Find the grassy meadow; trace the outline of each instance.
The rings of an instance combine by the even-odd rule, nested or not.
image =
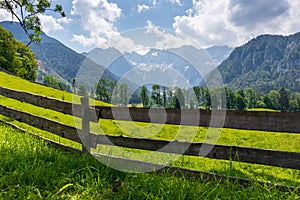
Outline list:
[[[1,76],[0,82],[0,86],[8,88],[14,90],[27,92],[38,95],[43,96],[45,96],[68,102],[80,103],[80,96],[64,91],[59,90],[49,87],[48,87],[25,80],[15,76],[12,76],[0,71],[0,78]],[[94,101],[90,100],[92,105],[103,106],[110,106],[111,104],[106,103],[98,101]]]
[[[246,188],[230,183],[199,183],[199,181],[182,178],[176,178],[168,174],[160,176],[151,174],[131,174],[114,171],[102,165],[90,156],[73,154],[51,146],[42,140],[34,138],[28,134],[32,133],[72,147],[80,149],[81,145],[27,125],[7,118],[0,115],[0,120],[19,126],[28,133],[22,133],[5,125],[1,124],[0,129],[1,133],[1,157],[4,156],[0,165],[1,172],[0,193],[5,195],[0,197],[7,199],[13,194],[24,195],[29,195],[55,198],[90,199],[99,195],[110,200],[111,196],[117,199],[141,197],[152,199],[158,198],[169,199],[173,197],[197,199],[203,195],[201,199],[210,199],[234,196],[240,199],[248,197],[255,199],[255,195],[262,199],[295,199],[300,198],[294,192],[284,193],[272,188],[256,185]],[[295,134],[229,129],[216,129],[201,127],[150,124],[100,119],[99,123],[91,123],[91,131],[100,134],[116,135],[167,140],[172,140],[215,143],[219,144],[288,151],[295,152],[300,152],[300,134]],[[300,170],[296,170],[235,162],[153,152],[98,145],[97,149],[92,150],[100,153],[122,157],[186,168],[213,172],[256,180],[290,185],[300,187]],[[79,97],[75,95],[39,85],[0,72],[0,86],[16,90],[25,91],[70,102],[79,102]],[[80,120],[71,116],[0,96],[0,104],[72,126],[80,126]],[[42,170],[32,177],[23,171],[28,169],[28,173],[34,174],[34,169]],[[123,182],[115,193],[114,186],[119,181]],[[110,105],[94,100],[91,104],[102,105]],[[4,167],[14,164],[10,171]],[[44,173],[50,173],[51,175],[43,177]],[[16,164],[19,160],[24,164]],[[6,189],[9,185],[14,187]],[[33,167],[36,163],[40,166]],[[148,184],[154,187],[148,188]],[[48,170],[49,162],[51,165]],[[13,149],[17,150],[15,154]]]
[[[42,139],[35,137],[31,134],[17,130],[0,122],[0,152],[1,156],[0,163],[0,199],[106,199],[221,199],[299,199],[299,194],[295,191],[288,191],[284,192],[277,189],[273,186],[260,185],[255,183],[246,187],[225,180],[224,182],[215,181],[207,182],[202,182],[198,179],[187,179],[184,177],[177,177],[167,172],[163,174],[158,175],[154,173],[143,173],[138,174],[132,173],[126,173],[114,170],[103,165],[91,156],[63,150],[59,147],[51,145]]]

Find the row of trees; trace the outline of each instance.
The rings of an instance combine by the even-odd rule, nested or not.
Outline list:
[[[173,108],[178,109],[182,108],[189,109],[220,109],[243,110],[254,108],[266,108],[275,110],[290,111],[300,111],[300,93],[291,91],[282,87],[279,91],[271,90],[267,95],[256,91],[252,88],[247,88],[245,91],[241,89],[235,90],[235,91],[227,87],[210,89],[205,87],[196,86],[188,90],[177,87],[168,87],[155,84],[150,87],[144,85],[134,92],[128,90],[127,84],[123,83],[120,84],[115,81],[108,81],[102,77],[95,86],[90,86],[87,91],[85,86],[81,85],[76,88],[76,79],[73,80],[73,92],[83,96],[88,96],[90,93],[90,97],[102,101],[123,106],[141,104],[145,108],[154,107]],[[55,84],[59,89],[63,89],[59,82],[54,78],[46,75],[44,82]]]
[[[141,91],[139,95],[141,102],[145,108],[150,107],[158,107],[173,108],[177,108],[177,109],[186,107],[186,100],[185,96],[187,92],[178,87],[172,88],[165,87],[156,84],[152,86],[152,90],[151,93],[148,90],[146,86],[142,86]],[[148,93],[152,94],[149,97]]]
[[[273,90],[267,94],[259,93],[252,88],[248,88],[245,90],[239,89],[235,91],[229,88],[220,88],[210,89],[206,87],[202,87],[196,86],[191,89],[187,90],[176,87],[168,87],[155,84],[151,88],[144,85],[136,91],[129,97],[128,87],[125,83],[119,84],[115,81],[108,81],[103,78],[101,78],[95,88],[95,92],[92,86],[91,88],[90,95],[91,97],[102,101],[125,106],[129,104],[142,104],[144,108],[155,107],[173,108],[178,109],[182,108],[191,109],[225,109],[244,110],[254,108],[266,108],[285,111],[289,110],[292,111],[300,111],[300,93],[296,92],[291,92],[290,90],[282,88],[279,91]],[[87,95],[85,87],[81,86],[78,91],[78,94],[83,95]]]
[[[155,84],[150,88],[144,85],[133,93],[128,91],[128,87],[125,83],[119,84],[115,81],[108,81],[102,77],[94,87],[90,87],[90,97],[102,101],[125,106],[129,104],[135,105],[136,104],[142,104],[143,108],[156,107],[173,108],[178,109],[182,108],[189,109],[220,109],[243,110],[254,108],[265,108],[286,111],[300,111],[300,93],[291,91],[282,87],[279,91],[273,90],[266,94],[260,93],[251,88],[247,88],[245,91],[241,89],[235,90],[235,91],[229,88],[218,88],[210,89],[206,87],[202,87],[196,86],[191,89],[187,90],[176,87],[168,87]],[[87,90],[84,85],[80,85],[76,93],[82,96],[88,96]],[[75,90],[75,80],[73,86]]]
[[[300,93],[296,92],[292,92],[288,89],[282,88],[279,90],[272,90],[266,94],[260,93],[256,91],[252,88],[248,88],[244,91],[240,89],[234,91],[228,88],[225,88],[226,94],[226,109],[235,109],[242,110],[254,108],[267,108],[277,110],[288,111],[286,110],[296,111],[300,110]]]
[[[56,89],[67,91],[71,92],[71,87],[62,81],[61,81],[54,77],[50,75],[46,75],[44,76],[43,77],[42,84],[43,82],[43,84]]]
[[[241,89],[234,91],[229,88],[224,88],[210,89],[203,87],[196,86],[191,90],[185,90],[177,87],[173,88],[169,88],[158,85],[153,85],[150,93],[146,86],[142,86],[139,96],[143,107],[150,107],[156,105],[168,108],[192,108],[190,109],[198,108],[209,109],[213,108],[220,109],[227,109],[244,110],[254,108],[266,108],[285,111],[289,110],[292,111],[300,111],[300,93],[295,92],[282,88],[279,91],[273,90],[267,94],[263,94],[256,91],[252,88],[247,88],[245,91]]]

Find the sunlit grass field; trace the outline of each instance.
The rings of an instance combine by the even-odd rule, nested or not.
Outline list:
[[[262,185],[255,183],[245,187],[237,183],[230,182],[226,180],[222,182],[217,181],[203,182],[199,179],[188,179],[182,176],[174,176],[167,172],[162,174],[148,173],[130,173],[120,172],[103,165],[91,156],[74,152],[66,151],[43,140],[25,132],[22,132],[0,122],[0,153],[1,157],[0,162],[0,199],[106,199],[214,199],[299,199],[299,194],[294,190],[286,191],[282,191],[272,186]]]
[[[294,134],[229,129],[214,129],[202,127],[196,127],[139,123],[100,119],[99,123],[91,123],[91,131],[98,134],[119,135],[134,137],[148,138],[164,140],[174,140],[194,142],[198,142],[215,143],[223,145],[270,149],[296,152],[300,152],[300,134]],[[167,164],[173,166],[212,172],[262,181],[267,181],[295,186],[300,186],[300,170],[283,169],[283,168],[249,164],[243,163],[202,158],[176,155],[115,147],[98,145],[97,149],[92,150],[100,153],[144,161],[160,164]],[[0,72],[0,85],[11,89],[30,92],[36,94],[50,97],[71,102],[75,99],[79,103],[79,97],[75,95],[39,85],[7,75],[4,73]],[[4,97],[0,95],[0,104],[52,120],[60,122],[67,125],[80,127],[80,120],[68,115],[35,106]],[[14,124],[27,131],[69,146],[80,149],[81,145],[77,143],[61,138],[52,134],[9,119],[0,115],[1,120]],[[96,101],[95,105],[108,105],[108,104]]]
[[[42,96],[46,96],[49,97],[68,102],[80,103],[80,96],[64,91],[59,90],[49,87],[44,86],[39,84],[33,83],[15,76],[12,76],[0,71],[0,86],[11,89],[19,91],[29,92],[30,93]],[[111,104],[106,103],[98,101],[91,101],[94,105],[101,106],[110,106]]]

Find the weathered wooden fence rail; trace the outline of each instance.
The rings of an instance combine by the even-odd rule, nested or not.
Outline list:
[[[214,145],[202,143],[193,143],[174,141],[156,140],[115,136],[102,135],[90,133],[89,121],[98,121],[98,118],[110,119],[114,119],[113,113],[118,113],[118,120],[125,120],[145,122],[150,122],[149,109],[145,109],[129,108],[130,118],[128,118],[128,108],[110,107],[100,107],[90,108],[88,105],[88,99],[82,98],[82,105],[73,105],[70,103],[22,92],[15,91],[5,88],[0,87],[0,95],[1,95],[41,107],[72,115],[75,109],[75,116],[83,118],[82,129],[77,130],[75,127],[67,126],[58,122],[46,119],[21,111],[0,105],[0,114],[38,128],[55,134],[61,137],[66,138],[79,143],[83,143],[87,144],[88,148],[95,148],[98,144],[119,146],[129,148],[162,152],[176,154],[180,154],[194,156],[204,156],[209,158],[235,161],[273,166],[296,169],[300,170],[300,153],[270,150],[232,146]],[[231,111],[226,111],[225,127],[244,129],[250,129],[271,131],[300,133],[300,112],[288,113],[251,112]],[[167,116],[167,123],[171,124],[194,125],[196,124],[182,124],[181,117],[182,112],[191,116],[200,112],[200,120],[198,125],[203,126],[209,126],[211,111],[187,110],[166,110]],[[207,148],[211,151],[206,155],[199,154],[201,148]]]
[[[76,142],[81,143],[81,140],[75,127],[68,126],[61,123],[42,118],[31,114],[3,106],[0,105],[0,114],[9,118],[25,123],[29,125],[45,131],[47,131],[54,134],[59,136]]]
[[[212,126],[211,121],[212,111],[215,116],[222,115],[226,112],[226,116],[225,121],[223,126],[218,128],[228,128],[250,130],[256,130],[276,132],[281,132],[300,133],[300,112],[266,112],[246,111],[226,110],[228,111],[221,110],[217,110],[211,111],[211,110],[170,109],[163,109],[166,113],[167,117],[166,121],[163,121],[164,124],[184,125],[193,126],[202,126],[207,127]],[[98,118],[107,119],[112,119],[123,120],[127,121],[160,123],[160,120],[155,121],[151,120],[149,115],[150,109],[115,107],[104,107],[96,106],[95,108]],[[200,115],[199,121],[195,124],[194,120],[196,115]],[[182,115],[186,117],[190,117],[191,120],[187,119],[182,121],[181,117]],[[115,117],[113,113],[119,113]],[[158,115],[161,111],[157,109]],[[130,114],[128,116],[128,109]]]

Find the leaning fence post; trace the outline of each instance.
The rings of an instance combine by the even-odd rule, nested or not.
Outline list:
[[[86,153],[90,151],[89,139],[90,129],[90,123],[89,106],[89,99],[87,97],[83,97],[79,100],[81,100],[82,112],[82,148],[83,152],[87,152]]]

